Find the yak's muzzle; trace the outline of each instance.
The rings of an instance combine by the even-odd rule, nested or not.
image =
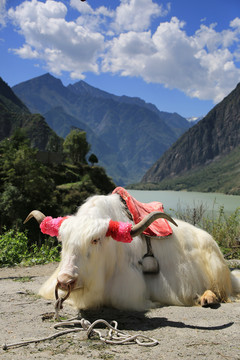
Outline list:
[[[66,273],[61,273],[63,274],[59,274],[57,278],[58,287],[63,290],[68,290],[70,288],[72,291],[74,288],[76,283],[77,277],[75,276],[70,275]]]

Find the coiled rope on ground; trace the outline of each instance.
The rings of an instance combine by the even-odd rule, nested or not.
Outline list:
[[[102,341],[108,344],[116,345],[125,344],[136,344],[142,346],[154,346],[159,343],[157,340],[141,334],[137,334],[133,335],[123,332],[118,329],[118,325],[117,321],[113,321],[110,323],[105,320],[101,319],[95,321],[91,323],[87,320],[83,318],[79,320],[78,318],[74,318],[67,321],[62,321],[54,325],[54,328],[57,329],[67,327],[73,327],[70,329],[59,331],[49,336],[33,340],[28,340],[14,343],[10,344],[4,344],[2,347],[3,350],[7,350],[14,347],[18,347],[25,346],[32,343],[37,343],[49,340],[52,340],[56,338],[70,333],[74,333],[83,331],[87,331],[87,337],[90,339],[96,336]],[[99,329],[94,329],[98,325],[104,325],[108,330],[107,334],[103,335]]]

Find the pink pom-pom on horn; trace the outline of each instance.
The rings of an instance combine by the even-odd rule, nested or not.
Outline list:
[[[50,216],[46,216],[42,222],[41,221],[40,228],[42,233],[47,234],[53,237],[54,236],[58,236],[58,232],[61,225],[64,220],[68,218],[68,216],[64,217],[53,218]]]
[[[132,228],[132,224],[130,223],[121,222],[110,220],[109,223],[108,232],[107,230],[106,236],[110,236],[115,240],[120,242],[129,243],[133,240],[130,233]]]

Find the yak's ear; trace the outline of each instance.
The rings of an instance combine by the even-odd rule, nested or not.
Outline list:
[[[48,216],[41,222],[40,227],[42,233],[47,234],[51,236],[55,236],[58,237],[59,233],[59,229],[63,221],[68,218],[68,216],[64,217],[53,218],[49,216]],[[59,241],[61,241],[60,239],[59,237]]]
[[[133,240],[130,233],[131,233],[132,225],[131,223],[120,222],[111,220],[110,219],[108,229],[106,235],[106,236],[110,236],[115,240],[121,242],[129,243]]]

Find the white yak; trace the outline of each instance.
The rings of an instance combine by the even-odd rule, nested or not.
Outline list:
[[[230,297],[240,293],[240,272],[236,270],[231,273],[218,246],[210,234],[183,221],[175,220],[178,226],[172,225],[172,234],[168,236],[159,238],[151,238],[151,245],[154,256],[150,257],[149,261],[157,261],[159,269],[153,273],[146,273],[143,269],[143,257],[146,252],[146,237],[135,226],[130,220],[125,207],[118,194],[105,195],[97,195],[90,198],[79,208],[76,214],[65,218],[52,219],[57,222],[57,232],[58,238],[62,243],[61,261],[57,269],[40,289],[40,295],[47,299],[54,299],[56,285],[64,292],[69,288],[71,292],[68,300],[76,309],[88,309],[106,306],[121,309],[142,311],[160,305],[175,305],[190,306],[199,304],[203,306],[228,301]],[[129,242],[116,241],[109,230],[110,220],[130,224],[132,240],[124,240]],[[27,220],[33,216],[42,224],[46,217],[39,210],[35,210],[29,214]],[[174,223],[170,217],[167,219]]]

